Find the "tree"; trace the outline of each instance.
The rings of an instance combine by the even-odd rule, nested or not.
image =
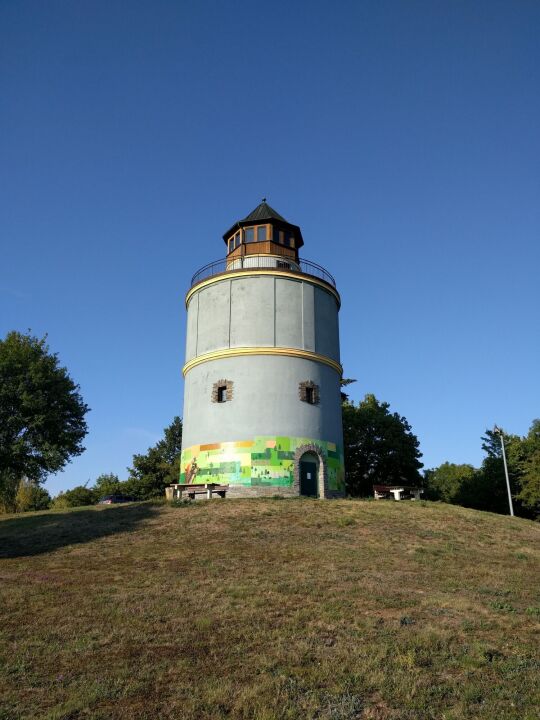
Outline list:
[[[356,496],[371,496],[373,484],[400,484],[419,485],[422,479],[419,472],[422,465],[419,459],[422,455],[419,449],[419,443],[405,417],[389,411],[390,404],[383,402],[379,402],[373,394],[367,394],[357,407],[352,403],[346,402],[342,405],[347,489],[350,494]]]
[[[478,470],[471,465],[467,464],[457,464],[446,462],[436,468],[424,471],[424,477],[425,495],[426,499],[441,501],[453,504],[461,504],[464,493],[468,492],[470,485],[475,483],[476,477]]]
[[[476,483],[469,488],[469,493],[463,495],[461,504],[467,507],[503,514],[509,514],[508,495],[500,437],[492,430],[487,429],[482,437],[482,448],[486,454],[479,471]],[[523,449],[520,436],[504,433],[504,438],[509,478],[513,498],[520,489],[521,465]],[[519,508],[516,504],[514,510],[519,515]]]
[[[108,474],[101,474],[96,480],[93,488],[96,499],[98,499],[104,496],[118,494],[123,494],[124,490],[124,485],[115,474],[110,473]]]
[[[43,481],[47,474],[61,470],[71,457],[81,454],[84,450],[82,441],[88,431],[84,416],[90,408],[83,402],[78,387],[69,376],[66,368],[60,366],[57,355],[50,353],[45,337],[41,339],[13,331],[0,341],[0,495],[6,507],[14,507],[17,488],[23,476],[35,483]]]
[[[133,467],[128,469],[130,475],[124,486],[125,492],[141,500],[164,496],[165,488],[172,483],[178,482],[180,471],[180,459],[182,436],[182,422],[178,415],[164,431],[164,437],[154,446],[148,449],[147,454],[136,454],[133,458]]]
[[[535,517],[540,507],[540,497],[535,489],[540,483],[538,476],[538,461],[537,454],[540,454],[540,420],[534,420],[527,435],[523,437],[507,433],[503,433],[510,484],[515,514],[526,517]],[[505,514],[509,512],[506,484],[500,439],[493,431],[487,430],[483,439],[483,449],[487,452],[481,469],[488,496],[482,508]]]
[[[477,509],[504,514],[509,514],[509,505],[500,438],[493,430],[486,430],[482,440],[482,448],[486,454],[480,468],[476,469],[469,465],[458,465],[447,462],[438,467],[425,472],[426,497]],[[515,515],[534,517],[540,514],[540,420],[534,420],[527,436],[523,437],[507,433],[503,433],[509,478]]]
[[[500,439],[492,430],[487,430],[482,439],[482,447],[487,454],[479,470],[468,464],[457,464],[446,462],[436,468],[424,471],[424,480],[427,499],[438,500],[480,510],[508,514],[508,502]],[[507,435],[505,439],[511,483],[515,488],[519,475],[515,459],[519,453],[519,437]]]
[[[522,477],[522,487],[520,492],[518,498],[526,509],[531,511],[532,515],[536,517],[540,516],[540,451],[536,451],[532,456],[528,458],[524,466],[524,473]]]
[[[522,503],[523,507],[534,516],[538,517],[540,514],[540,419],[535,419],[532,423],[527,436],[522,440],[523,448],[523,456],[521,462],[521,486],[520,491],[517,496],[518,501]]]
[[[85,486],[77,486],[69,490],[60,493],[53,501],[53,508],[57,509],[61,509],[84,506],[93,505],[96,501],[96,496],[94,490]]]
[[[340,383],[341,389],[342,387],[341,394],[341,402],[344,403],[349,402],[349,397],[347,393],[343,391],[343,388],[347,387],[347,386],[356,382],[356,379],[348,378],[341,378]]]
[[[49,492],[36,483],[32,482],[25,478],[19,484],[15,499],[15,508],[17,512],[21,512],[45,510],[49,509],[51,502],[51,498]]]

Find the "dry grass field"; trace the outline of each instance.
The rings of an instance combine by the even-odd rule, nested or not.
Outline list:
[[[539,718],[539,526],[527,521],[486,514],[442,504],[262,499],[201,501],[176,507],[145,504],[29,514],[0,520],[0,719],[185,719],[450,720],[531,720]]]

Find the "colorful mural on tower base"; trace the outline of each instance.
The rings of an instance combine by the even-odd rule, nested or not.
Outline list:
[[[258,436],[251,440],[227,442],[192,446],[182,451],[180,484],[198,484],[212,482],[223,484],[257,487],[263,486],[292,487],[294,480],[294,459],[296,450],[301,446],[315,444],[323,450],[327,466],[328,490],[344,491],[344,461],[342,449],[334,443],[307,438]]]

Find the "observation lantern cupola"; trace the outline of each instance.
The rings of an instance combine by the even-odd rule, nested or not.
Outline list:
[[[228,269],[235,269],[238,264],[236,261],[247,256],[266,256],[275,258],[276,262],[266,265],[281,267],[276,263],[280,260],[287,259],[297,266],[299,259],[298,251],[304,244],[300,227],[290,223],[271,207],[267,203],[264,197],[261,203],[248,215],[243,219],[236,222],[223,236],[226,247]]]

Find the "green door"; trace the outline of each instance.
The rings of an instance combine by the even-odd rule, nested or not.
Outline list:
[[[317,465],[315,462],[307,461],[300,461],[300,493],[301,495],[318,497],[317,478]]]

